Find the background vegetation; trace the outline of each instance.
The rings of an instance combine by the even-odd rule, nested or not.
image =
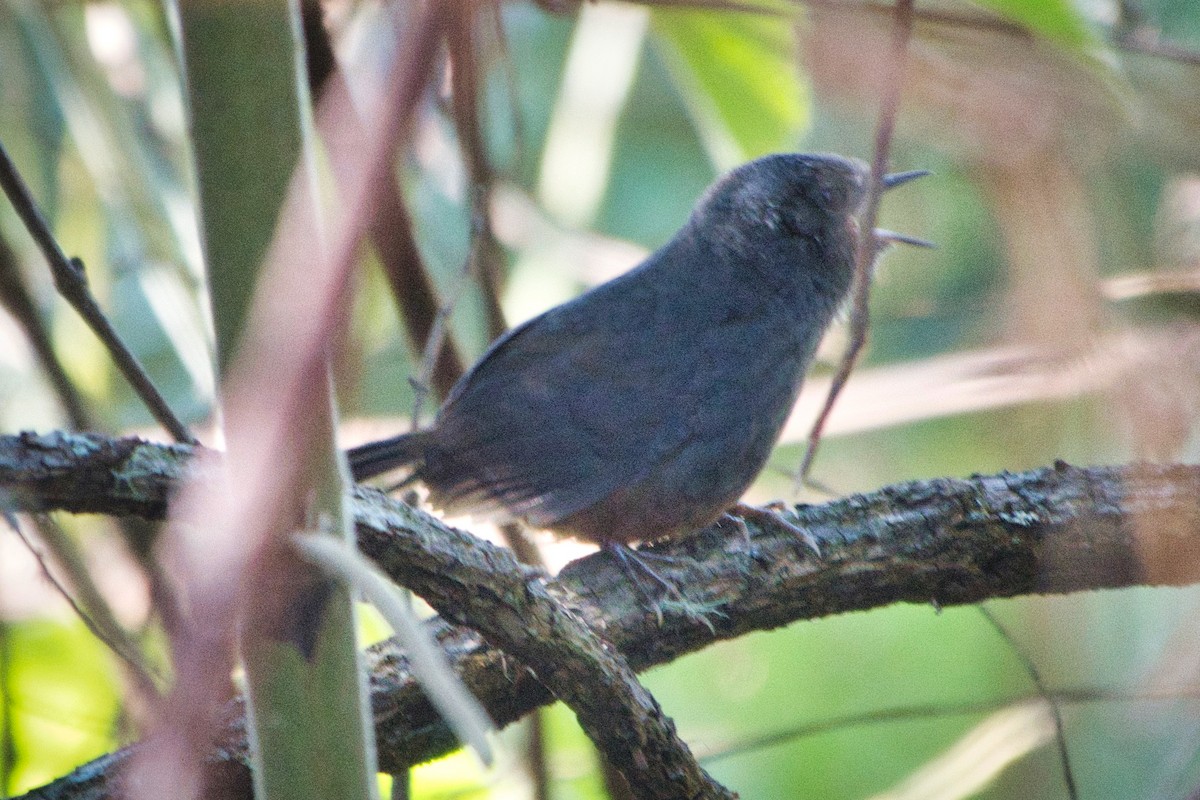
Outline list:
[[[887,198],[882,225],[936,241],[939,250],[888,254],[874,283],[871,345],[831,423],[814,475],[841,494],[912,478],[1031,468],[1053,462],[1116,463],[1139,457],[1197,461],[1200,372],[1200,15],[1190,1],[921,4],[891,160],[895,169],[931,168],[936,174]],[[472,171],[448,96],[429,93],[397,171],[426,267],[444,302],[451,302],[450,338],[469,363],[497,328],[488,284],[510,326],[625,268],[668,239],[718,172],[768,151],[826,149],[870,159],[888,20],[886,8],[864,3],[777,4],[752,13],[728,3],[592,4],[551,9],[549,4],[473,5],[483,151],[492,176]],[[713,775],[746,798],[1017,798],[1066,796],[1051,727],[1017,652],[977,610],[905,606],[812,622],[715,646],[643,677]],[[180,415],[211,443],[214,363],[194,201],[190,143],[171,9],[152,2],[0,3],[0,135],[69,254],[81,256],[104,310]],[[1143,589],[997,602],[989,606],[1053,691],[1066,691],[1065,729],[1082,798],[1186,798],[1200,786],[1200,641],[1193,623],[1200,597],[1194,589]],[[20,793],[137,737],[146,714],[129,690],[129,675],[62,602],[18,538],[0,532],[0,792]],[[87,419],[69,418],[11,295],[0,318],[0,431],[78,427],[162,435],[76,314],[57,297],[43,262],[9,206],[0,207],[0,236],[14,255],[4,279],[25,285]],[[337,366],[346,444],[406,428],[415,402],[409,377],[421,373],[420,345],[408,340],[373,252],[364,253],[347,360]],[[57,522],[156,673],[170,673],[146,581],[109,520],[62,516]],[[569,712],[558,706],[546,716],[550,797],[605,797],[599,766]],[[417,769],[414,797],[531,797],[531,778],[516,767],[484,778],[463,755]],[[833,330],[793,423],[751,498],[796,498],[791,475],[845,333]],[[328,25],[352,80],[369,80],[388,35],[378,6],[340,1],[326,7]],[[497,246],[472,258],[481,207],[488,211]],[[557,565],[579,550],[545,541],[548,560]]]

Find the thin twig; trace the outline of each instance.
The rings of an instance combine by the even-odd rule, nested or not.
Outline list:
[[[70,607],[91,633],[125,664],[134,683],[134,687],[144,700],[149,701],[158,696],[158,689],[146,665],[132,644],[123,637],[119,629],[113,630],[116,622],[110,619],[103,625],[93,617],[54,574],[43,551],[27,537],[14,515],[6,511],[2,513],[9,526],[36,560],[45,578]],[[43,515],[43,525],[53,526],[53,522]]]
[[[424,354],[424,344],[431,338],[441,308],[436,287],[427,264],[417,245],[412,220],[403,195],[395,181],[382,183],[371,226],[372,241],[410,342]],[[440,332],[437,337],[440,343],[427,384],[427,389],[434,391],[441,397],[446,397],[465,369],[465,362],[459,348],[452,337]]]
[[[827,420],[866,343],[869,329],[869,297],[871,277],[879,249],[875,233],[884,187],[883,181],[889,161],[889,155],[903,84],[908,45],[913,26],[913,0],[896,0],[892,41],[891,58],[887,64],[871,169],[871,182],[861,223],[861,232],[855,269],[849,342],[820,413],[810,432],[808,446],[797,474],[797,484],[807,483]]]
[[[56,286],[63,297],[72,305],[107,348],[116,365],[154,416],[176,441],[191,444],[197,443],[185,425],[175,416],[134,355],[126,346],[103,313],[90,291],[83,263],[77,258],[68,258],[58,244],[30,192],[4,147],[0,143],[0,184],[49,264]]]
[[[1060,705],[1057,698],[1049,691],[1032,659],[1020,648],[1012,635],[999,621],[986,606],[981,604],[977,606],[978,610],[1010,647],[1013,652],[1021,662],[1040,696],[1050,707],[1054,722],[1056,741],[1062,767],[1063,777],[1069,799],[1078,800],[1078,793],[1071,766]]]
[[[438,307],[422,351],[422,355],[417,374],[410,381],[414,391],[412,430],[418,429],[420,416],[425,401],[430,393],[431,381],[444,345],[448,340],[448,323],[453,311],[475,277],[481,277],[481,283],[486,283],[481,264],[485,260],[490,234],[480,233],[484,229],[490,229],[485,210],[490,194],[482,187],[476,187],[472,192],[470,249],[462,270],[449,294],[448,299]]]
[[[1200,687],[1182,687],[1166,692],[1124,692],[1107,689],[1088,689],[1062,690],[1050,693],[1037,692],[1027,696],[951,704],[933,703],[900,706],[847,714],[797,725],[787,729],[756,735],[725,745],[715,745],[697,756],[705,765],[729,758],[817,736],[863,726],[875,726],[885,723],[918,720],[924,721],[959,716],[973,716],[993,713],[1004,708],[1028,702],[1052,700],[1060,704],[1127,703],[1152,701],[1177,703],[1181,700],[1200,698]]]
[[[473,247],[462,274],[458,277],[447,301],[438,306],[424,344],[417,374],[409,380],[413,390],[413,403],[411,419],[411,426],[414,431],[420,428],[420,418],[424,404],[431,391],[431,380],[444,344],[448,339],[448,322],[455,306],[469,285],[475,256]]]
[[[93,581],[76,544],[51,515],[43,513],[34,515],[37,531],[52,557],[74,588],[80,605],[87,609],[94,623],[104,634],[101,638],[130,669],[135,688],[147,707],[157,698],[163,681],[146,660],[137,644],[118,620],[107,600]],[[125,531],[126,538],[133,534]],[[125,524],[129,520],[119,520]]]
[[[78,430],[90,430],[96,428],[79,392],[68,376],[53,346],[49,332],[36,306],[18,266],[16,255],[4,240],[0,237],[0,302],[23,330],[43,370],[51,382],[71,425]]]
[[[499,300],[500,278],[498,260],[499,247],[494,236],[490,208],[494,175],[489,161],[480,118],[480,57],[476,25],[477,7],[487,0],[453,0],[450,4],[454,12],[447,30],[447,41],[452,70],[452,110],[460,149],[467,167],[471,192],[471,229],[474,269],[483,297],[490,338],[494,339],[506,331],[507,325]]]

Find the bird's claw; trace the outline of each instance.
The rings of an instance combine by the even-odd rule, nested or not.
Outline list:
[[[740,503],[732,507],[729,517],[742,528],[749,542],[749,531],[745,524],[744,520],[748,518],[756,519],[761,524],[775,525],[782,527],[802,540],[818,559],[823,558],[820,544],[816,537],[810,532],[783,517],[779,510],[770,508],[760,508]]]

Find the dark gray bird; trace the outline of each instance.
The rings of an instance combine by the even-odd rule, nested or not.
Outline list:
[[[713,522],[735,502],[762,469],[799,392],[806,369],[823,334],[850,290],[859,236],[857,217],[868,187],[869,168],[861,162],[833,155],[780,154],[764,157],[733,170],[708,189],[676,237],[631,271],[535,318],[499,338],[453,389],[430,428],[350,450],[349,458],[356,480],[406,465],[430,490],[432,503],[444,509],[524,519],[534,526],[608,546],[670,537]],[[890,188],[926,173],[921,171],[888,176],[883,184]],[[880,231],[880,238],[921,244],[919,240]]]

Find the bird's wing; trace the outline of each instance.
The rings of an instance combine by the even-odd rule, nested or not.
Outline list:
[[[429,456],[422,474],[443,507],[477,511],[501,509],[543,527],[590,506],[620,488],[637,482],[667,452],[688,436],[685,394],[699,366],[688,358],[695,351],[693,314],[686,321],[673,314],[671,292],[652,282],[639,282],[636,274],[627,282],[610,283],[528,322],[499,340],[454,390],[439,415],[437,439],[442,450]]]

